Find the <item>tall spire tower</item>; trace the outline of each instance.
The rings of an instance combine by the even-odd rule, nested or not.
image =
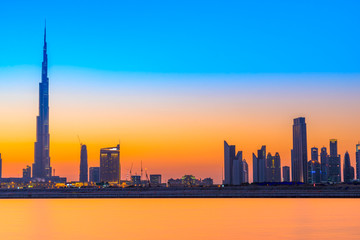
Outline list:
[[[33,167],[33,178],[44,178],[42,179],[50,178],[52,170],[50,165],[49,146],[49,89],[49,79],[47,74],[48,68],[47,50],[46,33],[46,23],[45,21],[44,38],[43,56],[41,81],[39,84],[39,114],[37,117],[37,130],[35,146],[35,156]]]

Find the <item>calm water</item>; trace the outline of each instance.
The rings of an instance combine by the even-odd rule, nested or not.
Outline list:
[[[45,200],[0,200],[0,239],[107,239],[135,240],[140,239],[207,239],[318,239],[360,239],[360,200],[352,199],[64,199],[57,200],[47,199]]]

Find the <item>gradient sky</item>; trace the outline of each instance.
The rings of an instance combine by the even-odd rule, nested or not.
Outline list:
[[[179,177],[186,173],[203,178],[209,176],[220,182],[223,159],[223,140],[236,145],[238,150],[242,150],[252,170],[251,154],[265,144],[272,154],[279,151],[283,165],[289,165],[292,142],[292,118],[305,116],[308,126],[308,147],[328,145],[329,138],[337,138],[342,159],[346,149],[350,152],[351,162],[355,164],[355,144],[360,140],[359,109],[360,93],[360,34],[358,28],[360,21],[360,1],[123,1],[106,1],[106,4],[94,1],[1,1],[0,12],[0,151],[3,157],[3,176],[21,176],[21,169],[33,162],[36,116],[38,112],[38,84],[41,75],[42,45],[44,19],[47,19],[50,89],[50,116],[51,162],[58,175],[66,176],[72,180],[78,179],[80,149],[77,134],[88,146],[90,167],[99,165],[99,149],[117,144],[121,140],[122,150],[121,154],[122,176],[124,180],[133,161],[133,172],[140,172],[140,160],[150,173],[162,173],[164,178]]]

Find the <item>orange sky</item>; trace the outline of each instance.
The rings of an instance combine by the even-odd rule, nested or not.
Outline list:
[[[283,165],[290,165],[290,151],[292,144],[292,119],[301,116],[306,117],[309,149],[313,146],[328,146],[330,138],[337,138],[339,142],[339,153],[343,156],[346,150],[349,150],[352,163],[355,167],[355,145],[360,139],[360,132],[358,104],[360,97],[358,90],[360,86],[357,75],[312,75],[308,74],[282,75],[156,75],[103,72],[54,66],[50,71],[50,148],[51,164],[56,170],[56,175],[66,176],[71,180],[78,180],[80,149],[77,134],[88,147],[89,166],[99,166],[99,148],[114,146],[121,140],[121,156],[122,178],[125,179],[133,162],[133,172],[140,172],[140,160],[149,173],[162,173],[165,179],[172,177],[180,177],[185,174],[193,174],[199,178],[212,177],[216,182],[220,182],[223,159],[223,140],[236,145],[238,150],[242,150],[252,170],[252,154],[264,144],[272,154],[279,151]],[[15,68],[0,69],[0,150],[3,160],[3,177],[20,177],[25,166],[33,163],[36,115],[38,114],[38,93],[39,69],[30,67],[17,67]]]

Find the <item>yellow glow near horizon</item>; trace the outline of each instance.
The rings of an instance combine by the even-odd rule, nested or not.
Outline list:
[[[140,172],[140,160],[150,173],[163,174],[163,179],[191,174],[200,178],[213,177],[216,183],[221,181],[223,160],[223,141],[236,145],[237,150],[242,150],[249,165],[250,181],[252,177],[252,153],[257,151],[262,145],[266,145],[269,153],[280,152],[281,166],[290,165],[290,150],[292,146],[292,119],[299,116],[306,117],[308,136],[308,148],[325,146],[329,148],[329,139],[335,137],[338,141],[339,154],[343,155],[347,149],[350,154],[352,165],[355,165],[355,146],[360,138],[360,128],[358,121],[360,114],[356,110],[360,97],[354,89],[353,76],[319,76],[319,83],[306,82],[307,76],[278,76],[279,80],[274,80],[275,76],[256,76],[242,77],[210,76],[208,82],[204,76],[184,76],[185,80],[178,76],[151,76],[147,78],[143,76],[136,77],[105,73],[103,81],[101,73],[91,74],[85,71],[83,75],[77,71],[71,79],[69,74],[50,76],[50,148],[51,164],[56,170],[56,175],[66,176],[71,180],[77,180],[80,161],[80,149],[77,134],[88,147],[89,166],[99,166],[100,148],[116,146],[121,140],[121,153],[122,179],[126,178],[133,162],[135,171]],[[26,77],[14,75],[6,76],[11,83],[0,82],[0,133],[0,150],[3,160],[3,177],[21,176],[23,167],[33,164],[35,133],[35,118],[38,113],[37,86],[37,75],[29,74],[31,81],[25,81]],[[333,79],[346,79],[352,83],[342,85]],[[322,83],[328,81],[327,87],[320,91]],[[341,90],[342,97],[333,98]],[[305,79],[301,85],[299,79]]]

